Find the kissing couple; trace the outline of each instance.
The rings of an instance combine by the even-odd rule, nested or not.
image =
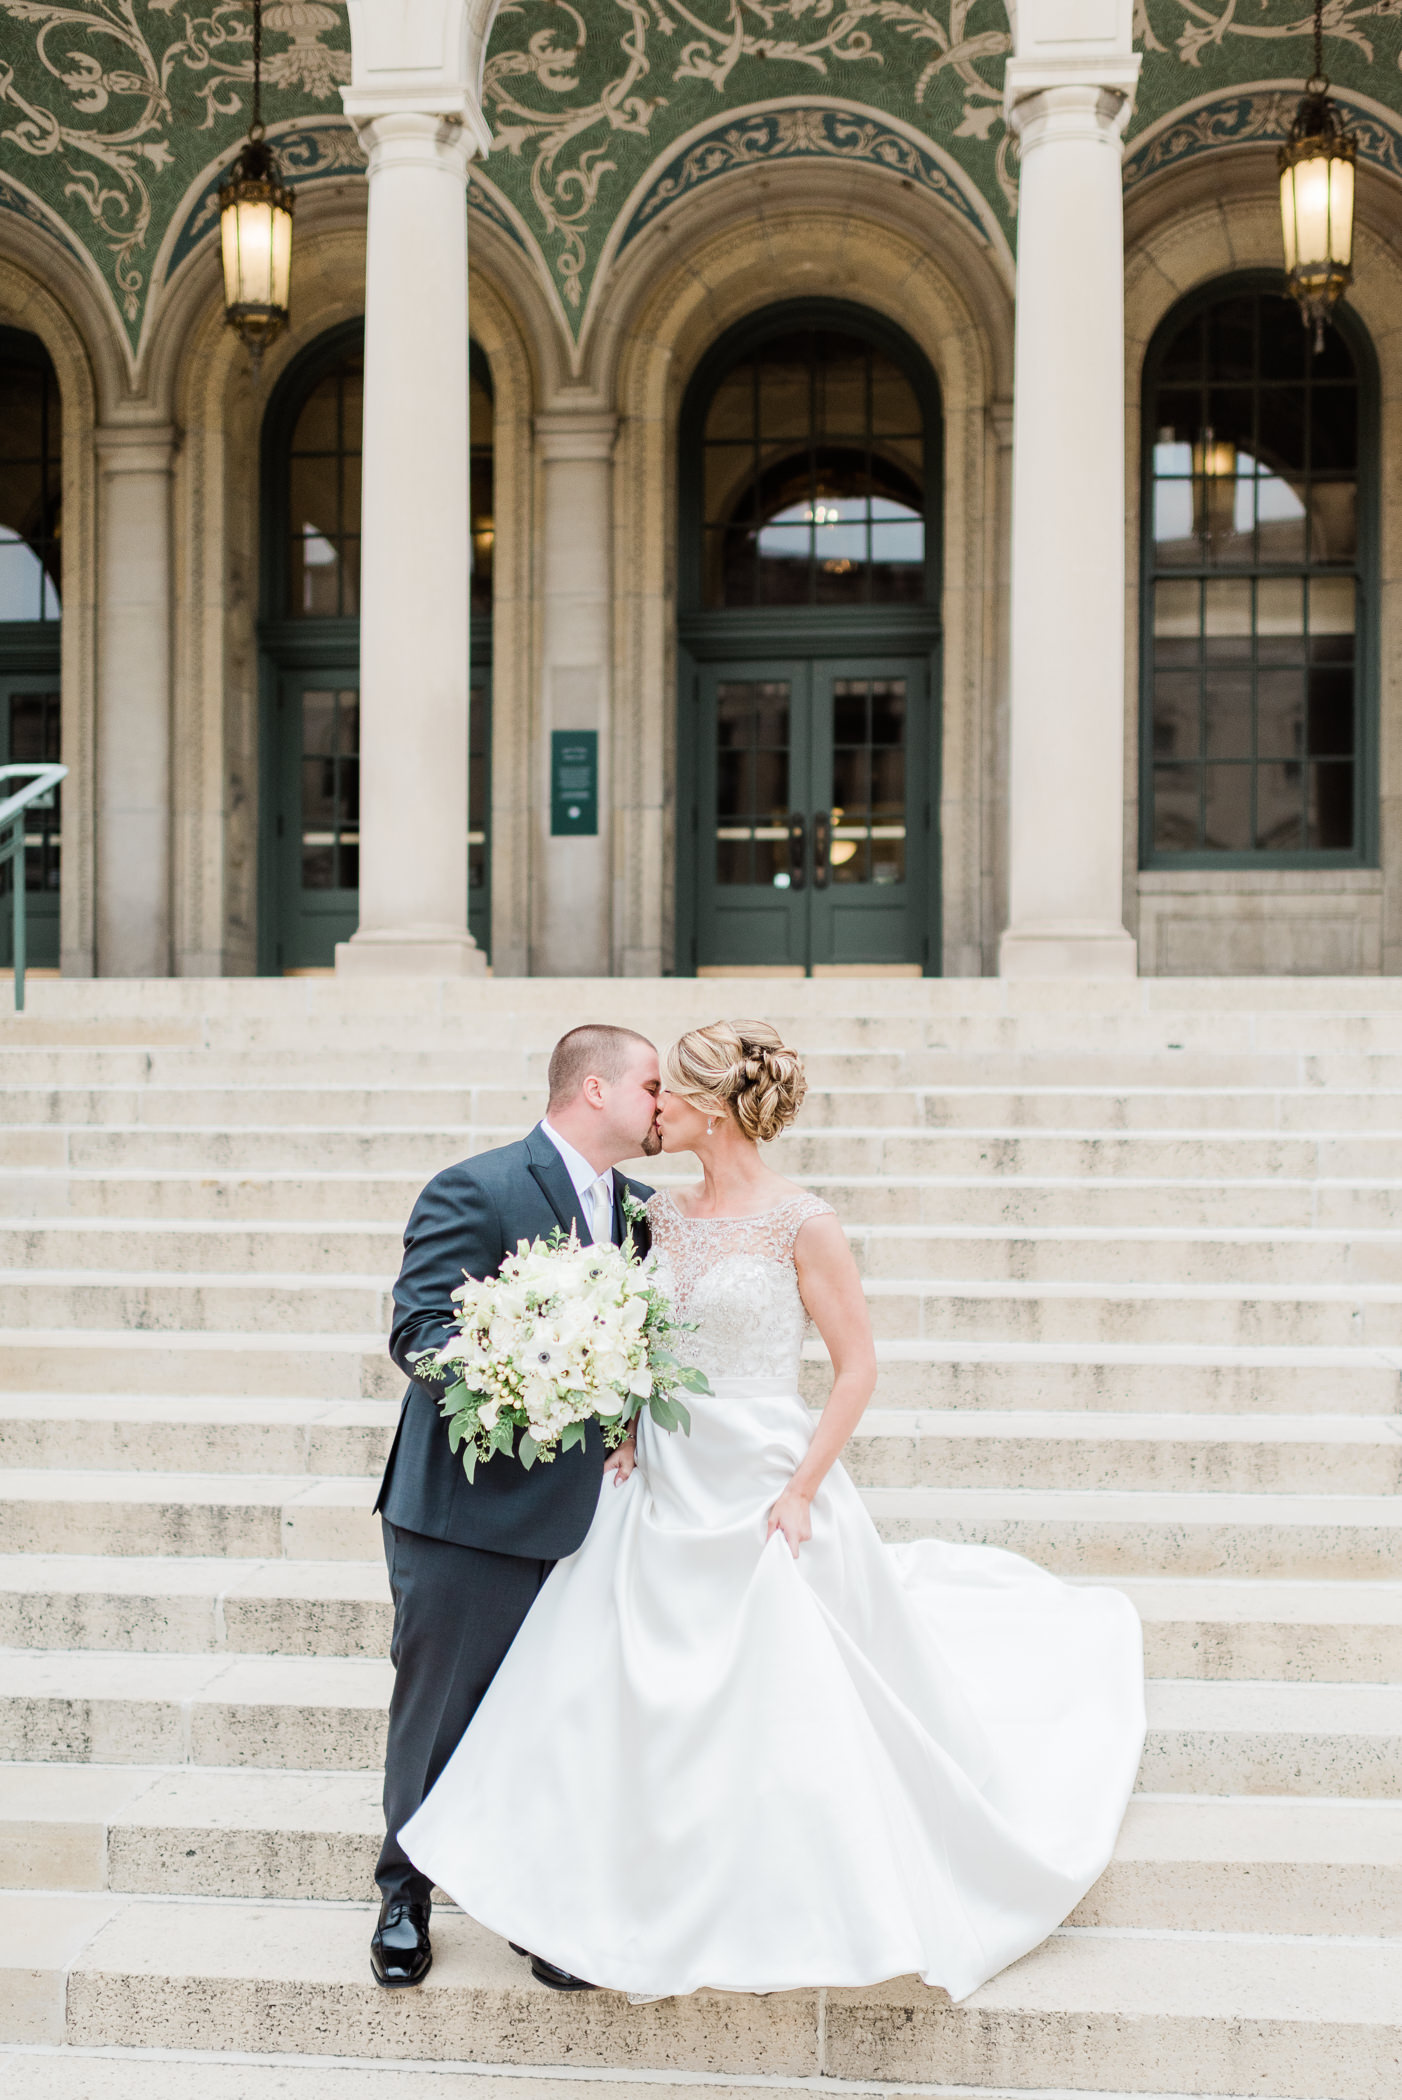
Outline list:
[[[407,1224],[390,1353],[411,1379],[379,1497],[394,1608],[393,1665],[373,1972],[386,1988],[418,1985],[431,1968],[430,1905],[434,1884],[521,1954],[539,1982],[565,1992],[604,1987],[643,2001],[710,1988],[741,1993],[869,1984],[912,1972],[956,2000],[1046,1939],[1107,1866],[1140,1759],[1145,1727],[1140,1623],[1122,1592],[1068,1585],[1012,1552],[931,1540],[884,1546],[840,1458],[876,1387],[877,1356],[857,1266],[832,1205],[774,1171],[763,1149],[798,1116],[807,1087],[800,1058],[767,1023],[723,1021],[687,1032],[665,1054],[632,1030],[592,1024],[566,1033],[551,1054],[546,1114],[526,1138],[443,1170],[425,1187]],[[689,1397],[690,1434],[660,1431],[643,1410],[633,1438],[607,1457],[599,1430],[549,1465],[483,1464],[469,1482],[415,1358],[448,1339],[462,1275],[490,1277],[520,1240],[574,1231],[582,1242],[620,1241],[644,1204],[646,1226],[633,1228],[669,1294],[710,1393]],[[622,1161],[692,1154],[703,1178],[655,1192],[619,1172]],[[832,1384],[816,1421],[800,1394],[800,1359],[811,1319],[831,1360]]]

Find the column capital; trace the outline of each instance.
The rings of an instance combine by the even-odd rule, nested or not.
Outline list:
[[[176,426],[169,423],[132,422],[96,425],[92,434],[101,472],[107,475],[133,473],[168,473],[172,471],[180,434]]]
[[[458,128],[468,143],[466,158],[489,151],[492,138],[481,107],[480,80],[487,22],[492,9],[480,0],[348,0],[352,53],[352,82],[341,92],[346,114],[358,131],[378,119],[397,114],[435,119]]]
[[[419,167],[450,174],[465,185],[469,161],[488,150],[492,142],[484,124],[476,137],[457,113],[399,107],[358,112],[351,105],[351,90],[342,90],[348,117],[367,156],[369,177],[386,167],[406,168]]]
[[[1137,54],[1126,60],[1091,66],[1075,63],[1053,67],[1039,58],[1025,61],[1009,60],[1005,69],[1004,110],[1006,123],[1018,138],[1023,157],[1046,142],[1075,140],[1107,143],[1118,151],[1133,108],[1141,60]]]
[[[585,411],[558,410],[539,413],[533,421],[541,458],[548,462],[567,460],[611,460],[617,435],[618,417],[612,412],[593,409]]]

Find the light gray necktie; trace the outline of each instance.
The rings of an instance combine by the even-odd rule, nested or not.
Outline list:
[[[613,1205],[612,1175],[604,1174],[598,1177],[585,1192],[590,1209],[592,1236],[596,1243],[612,1243]]]

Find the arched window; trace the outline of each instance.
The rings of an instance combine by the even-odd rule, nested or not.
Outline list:
[[[1175,309],[1151,344],[1145,375],[1142,859],[1152,867],[1349,865],[1370,857],[1372,822],[1370,684],[1372,645],[1370,422],[1375,412],[1372,352],[1354,316],[1344,312],[1317,356],[1295,306],[1275,285],[1250,281],[1212,288]]]
[[[363,329],[358,322],[329,333],[288,368],[270,404],[264,430],[263,644],[265,663],[261,966],[272,973],[330,967],[336,942],[350,938],[358,921],[360,749],[359,654]],[[471,576],[464,580],[472,624],[469,885],[471,931],[485,951],[489,941],[489,810],[493,451],[491,387],[485,360],[473,345],[470,385],[471,441]]]
[[[714,346],[689,385],[681,419],[680,796],[693,805],[679,827],[678,968],[878,966],[913,973],[938,967],[937,863],[932,818],[937,755],[939,394],[930,366],[898,328],[862,309],[824,300],[771,308],[738,325]]]
[[[760,607],[906,605],[923,602],[928,587],[924,511],[924,413],[912,379],[886,348],[856,333],[814,326],[768,336],[730,366],[711,394],[702,437],[704,526],[702,603],[708,609]]]
[[[61,750],[59,656],[61,604],[61,407],[55,371],[44,345],[36,336],[0,328],[0,763],[59,760]],[[47,966],[57,965],[61,835],[60,795],[56,793],[51,808],[30,810],[26,820],[25,880],[31,962]],[[11,913],[7,902],[0,909],[0,962],[10,963]],[[13,879],[13,866],[4,872],[3,885]]]

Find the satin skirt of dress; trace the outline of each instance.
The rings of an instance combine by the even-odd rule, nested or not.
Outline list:
[[[638,1468],[621,1488],[605,1478],[597,1517],[581,1549],[553,1570],[454,1757],[400,1838],[413,1861],[483,1925],[593,1983],[648,1999],[708,1988],[750,1992],[865,1985],[912,1972],[958,1999],[1047,1938],[1107,1866],[1140,1759],[1145,1728],[1140,1622],[1122,1592],[1069,1585],[1002,1549],[928,1542],[883,1546],[850,1478],[835,1466],[813,1502],[813,1537],[796,1562],[781,1535],[766,1542],[767,1514],[808,1444],[812,1422],[800,1398],[731,1379],[692,1403],[691,1436],[641,1425]]]

